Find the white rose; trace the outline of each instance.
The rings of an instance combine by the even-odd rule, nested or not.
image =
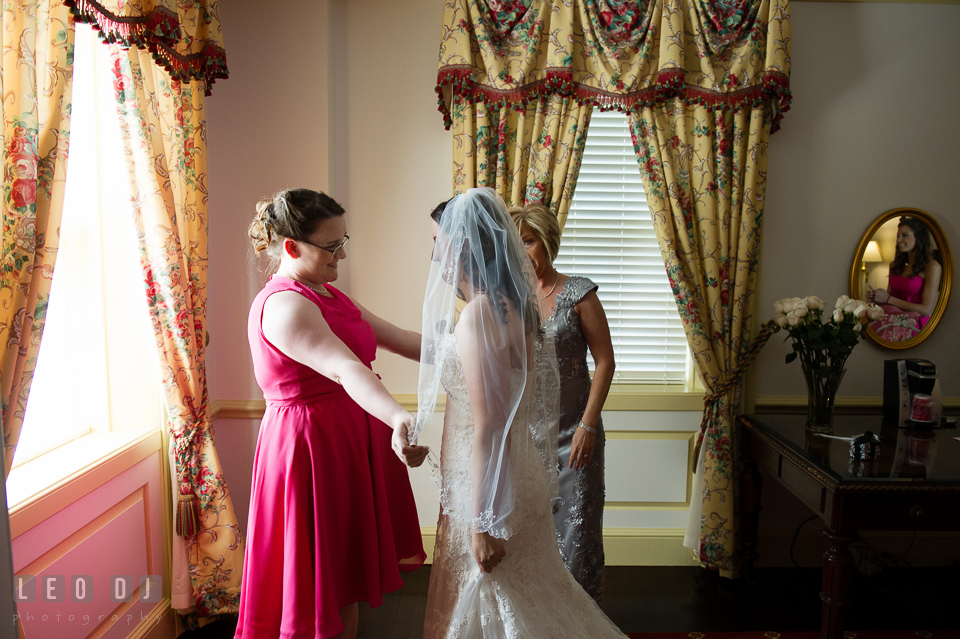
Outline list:
[[[805,299],[807,307],[812,311],[822,311],[826,308],[824,300],[821,299],[815,296],[807,296]]]
[[[774,312],[778,315],[784,314],[784,309],[783,305],[782,300],[778,300],[778,301],[774,303]]]
[[[801,318],[808,314],[808,308],[805,306],[799,306],[794,309],[793,313],[796,317]]]
[[[858,301],[853,313],[857,319],[862,321],[865,317],[865,314],[867,310],[867,306],[862,302]]]
[[[785,298],[780,301],[784,313],[789,313],[793,310],[794,306],[794,298]]]
[[[838,324],[842,322],[844,318],[844,313],[841,307],[834,310],[833,317],[833,321]]]
[[[800,322],[800,318],[793,313],[786,314],[786,318],[790,326],[797,326]]]
[[[785,328],[788,323],[787,315],[781,314],[774,317],[773,321],[781,328]]]
[[[860,332],[862,328],[862,324],[858,322],[859,323],[855,323],[853,327],[854,332]]]
[[[854,314],[855,310],[861,303],[856,300],[849,300],[843,308],[844,312]]]
[[[867,316],[870,322],[875,321],[881,319],[885,314],[882,308],[881,308],[875,304],[869,304],[867,308]]]
[[[841,295],[837,300],[835,305],[835,309],[841,309],[845,307],[850,301],[849,297],[845,295]]]

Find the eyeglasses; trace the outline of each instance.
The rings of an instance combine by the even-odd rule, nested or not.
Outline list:
[[[332,247],[326,247],[315,244],[306,240],[298,240],[307,244],[315,247],[332,254],[332,255],[336,255],[345,245],[349,239],[349,236],[345,234],[342,240],[340,241]]]

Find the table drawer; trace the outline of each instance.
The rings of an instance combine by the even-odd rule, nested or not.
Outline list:
[[[857,527],[864,530],[894,529],[899,530],[954,530],[960,527],[960,511],[956,499],[928,497],[892,496],[888,495],[871,495],[864,498]]]

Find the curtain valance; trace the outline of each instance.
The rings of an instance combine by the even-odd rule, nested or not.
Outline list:
[[[206,95],[210,95],[212,85],[216,80],[228,78],[228,73],[216,0],[69,0],[64,0],[77,22],[92,24],[104,41],[118,44],[125,48],[136,48],[148,51],[156,62],[167,71],[173,80],[184,82],[199,80],[204,82]]]
[[[785,0],[453,0],[446,4],[441,42],[437,89],[447,129],[451,126],[453,112],[465,103],[494,102],[520,109],[526,104],[553,93],[603,108],[634,111],[675,97],[715,109],[733,110],[769,105],[775,131],[782,113],[789,109],[790,25]]]

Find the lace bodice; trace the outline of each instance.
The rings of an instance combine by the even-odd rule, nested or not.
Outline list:
[[[546,494],[547,486],[543,466],[532,440],[528,427],[534,383],[534,371],[513,369],[514,386],[526,385],[523,398],[514,416],[509,436],[511,443],[507,459],[507,469],[503,477],[505,494],[512,495],[514,502],[511,513],[500,526],[494,526],[492,512],[474,513],[469,510],[472,501],[473,483],[474,416],[455,335],[449,334],[438,343],[437,353],[442,365],[440,378],[447,395],[440,463],[440,499],[444,514],[451,515],[462,521],[470,521],[476,530],[489,532],[498,538],[506,539],[512,536],[523,523],[522,512],[530,510],[523,505],[534,495]]]

